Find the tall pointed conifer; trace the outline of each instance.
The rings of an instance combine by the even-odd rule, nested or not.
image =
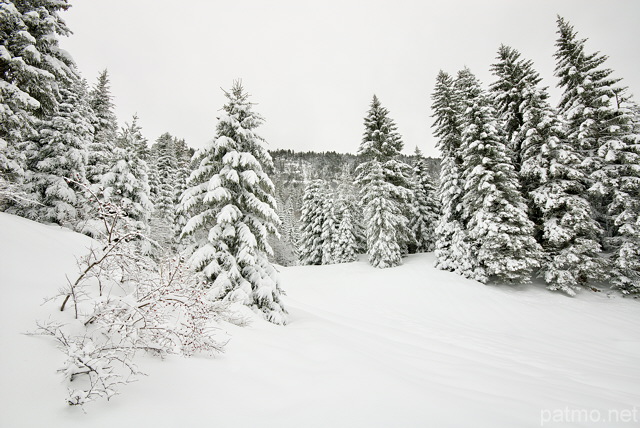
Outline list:
[[[528,282],[534,269],[540,265],[541,249],[533,237],[533,223],[527,218],[525,201],[521,194],[516,173],[506,147],[505,140],[499,129],[495,113],[490,101],[481,88],[477,80],[467,68],[458,74],[458,82],[464,108],[462,117],[463,127],[461,144],[462,150],[462,177],[465,183],[462,199],[463,213],[463,220],[476,255],[476,264],[473,278],[483,282],[494,280],[513,282]]]
[[[438,192],[441,209],[441,215],[436,228],[436,238],[435,249],[436,261],[435,266],[440,269],[452,271],[470,278],[473,274],[473,259],[467,233],[462,222],[462,206],[461,199],[463,194],[461,145],[462,133],[461,103],[460,94],[456,87],[456,81],[444,71],[440,71],[436,79],[436,83],[432,98],[434,136],[439,139],[437,145],[441,154],[440,186]]]
[[[365,160],[356,168],[357,182],[360,187],[361,203],[365,213],[365,223],[369,261],[373,266],[383,268],[396,266],[401,263],[402,254],[406,252],[411,238],[406,215],[409,211],[410,191],[409,177],[411,168],[397,158],[404,144],[394,122],[388,115],[388,110],[382,106],[375,94],[365,120],[365,130],[358,154]]]
[[[231,90],[224,93],[228,100],[218,121],[214,140],[196,154],[197,167],[190,177],[190,187],[184,192],[181,202],[181,210],[191,215],[183,231],[184,235],[191,235],[195,238],[197,247],[191,259],[192,264],[203,274],[211,288],[212,297],[225,300],[240,302],[263,314],[266,319],[277,324],[285,324],[287,315],[281,299],[282,293],[277,271],[267,258],[273,253],[267,241],[269,234],[276,234],[279,221],[276,211],[273,184],[264,170],[272,165],[271,157],[263,146],[263,139],[254,131],[264,120],[255,110],[240,82],[235,82]]]

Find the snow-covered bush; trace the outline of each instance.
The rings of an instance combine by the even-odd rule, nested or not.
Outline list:
[[[60,314],[53,320],[39,323],[35,334],[50,336],[55,338],[61,350],[67,357],[60,371],[69,385],[68,405],[83,405],[98,398],[110,398],[117,393],[119,387],[135,380],[141,373],[134,362],[135,355],[141,350],[162,357],[173,354],[189,356],[198,353],[212,354],[223,351],[225,339],[219,337],[218,321],[225,321],[240,325],[247,323],[242,317],[233,315],[229,304],[209,300],[207,293],[198,283],[195,273],[186,268],[179,257],[157,263],[140,253],[140,247],[137,241],[144,238],[124,220],[123,208],[93,195],[91,199],[97,210],[97,216],[104,224],[101,246],[91,249],[87,255],[78,261],[79,273],[75,280],[70,280],[49,303],[61,298]]]

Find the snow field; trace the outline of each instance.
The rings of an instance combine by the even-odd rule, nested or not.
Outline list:
[[[545,290],[542,285],[516,286],[485,286],[433,268],[433,254],[420,254],[405,259],[403,266],[382,270],[371,267],[364,259],[350,264],[280,268],[286,296],[284,302],[290,313],[287,327],[276,326],[255,318],[251,327],[223,326],[230,337],[226,353],[216,357],[169,358],[163,361],[143,356],[138,364],[149,376],[125,387],[115,399],[90,404],[83,410],[66,406],[64,386],[55,372],[64,358],[49,339],[21,334],[35,328],[35,319],[46,319],[53,305],[41,306],[42,298],[55,294],[66,273],[75,273],[75,255],[82,255],[91,241],[87,238],[59,228],[37,224],[21,218],[0,213],[0,283],[2,287],[0,375],[0,427],[174,427],[179,426],[266,427],[541,427],[543,412],[567,408],[597,410],[604,415],[611,409],[640,408],[640,302],[603,293],[581,292],[575,299]],[[563,422],[545,422],[543,426],[634,426],[634,423]]]

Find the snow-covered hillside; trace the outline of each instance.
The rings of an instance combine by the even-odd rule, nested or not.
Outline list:
[[[280,268],[291,320],[284,328],[256,319],[250,327],[225,326],[231,338],[225,354],[217,357],[170,358],[162,362],[145,356],[140,366],[150,375],[122,389],[122,394],[111,400],[90,404],[83,410],[65,405],[65,390],[56,372],[63,358],[49,338],[23,335],[35,327],[35,320],[46,318],[50,306],[41,306],[44,297],[53,295],[65,280],[65,273],[75,273],[75,255],[82,255],[91,240],[66,230],[0,213],[0,343],[1,427],[169,427],[184,426],[249,427],[438,427],[635,426],[633,422],[615,424],[615,417],[640,405],[640,302],[602,293],[584,292],[573,298],[547,291],[543,286],[485,286],[433,268],[432,254],[409,256],[400,267],[378,271],[364,261],[339,265]]]

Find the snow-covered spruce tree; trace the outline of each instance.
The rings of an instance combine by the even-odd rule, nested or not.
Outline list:
[[[415,154],[417,158],[413,170],[412,180],[413,200],[412,206],[414,213],[409,220],[409,227],[414,238],[414,252],[426,252],[433,251],[435,247],[435,228],[439,218],[439,206],[436,196],[436,192],[434,187],[422,152],[416,147]]]
[[[358,254],[366,253],[367,244],[366,241],[366,232],[364,222],[364,215],[359,194],[359,189],[355,181],[354,170],[355,166],[351,164],[345,164],[342,168],[342,172],[339,178],[337,198],[336,214],[338,221],[338,230],[343,220],[342,214],[343,210],[350,210],[351,231],[354,241],[354,247],[353,251],[355,252],[354,261]],[[342,244],[342,250],[338,250],[339,257],[351,259],[349,245]],[[347,237],[340,238],[340,230],[338,233],[336,242],[341,240],[349,243],[351,239]],[[343,226],[346,232],[347,223]]]
[[[323,248],[322,249],[322,263],[323,265],[335,263],[335,257],[337,233],[339,222],[335,208],[335,199],[333,195],[328,192],[328,188],[325,186],[324,209],[324,221],[322,225],[321,240]]]
[[[299,246],[300,262],[304,265],[322,265],[325,258],[324,252],[327,247],[324,242],[323,230],[327,215],[326,189],[328,184],[324,180],[318,179],[310,182],[305,189],[302,202],[300,222],[300,237]]]
[[[640,172],[638,168],[638,130],[634,128],[633,104],[625,93],[627,89],[619,85],[620,79],[611,77],[613,71],[602,67],[607,57],[598,53],[586,54],[584,47],[586,40],[577,39],[577,34],[569,23],[558,16],[558,35],[556,57],[556,76],[560,79],[559,86],[564,90],[559,106],[567,121],[567,135],[570,141],[584,153],[582,163],[585,173],[584,177],[594,214],[601,227],[600,244],[613,255],[610,260],[613,269],[612,284],[625,292],[637,278],[637,263],[633,262],[633,252],[628,250],[636,245],[637,239],[633,237],[637,216],[632,212],[636,209],[638,194],[636,188]]]
[[[562,121],[547,103],[538,99],[537,107],[526,110],[525,121],[539,124],[537,128],[531,128],[524,143],[525,153],[522,172],[527,175],[535,175],[536,180],[540,180],[540,185],[531,191],[535,206],[540,208],[542,217],[542,244],[545,256],[541,271],[549,289],[562,291],[570,295],[575,295],[575,291],[588,284],[590,280],[601,279],[603,275],[603,261],[599,255],[601,248],[597,238],[601,235],[599,227],[592,214],[592,210],[586,195],[586,179],[582,164],[582,151],[566,138]]]
[[[548,139],[557,137],[555,127],[559,124],[555,118],[556,114],[548,103],[547,87],[538,87],[542,79],[534,69],[531,61],[523,59],[518,51],[508,46],[502,45],[498,51],[497,63],[492,66],[493,74],[499,79],[491,85],[491,92],[494,97],[496,109],[506,132],[510,149],[513,155],[514,165],[519,174],[521,190],[527,201],[529,218],[534,222],[536,239],[541,243],[543,230],[542,219],[543,207],[538,206],[531,192],[541,186],[548,163],[547,154],[542,152],[542,147]]]
[[[120,206],[125,216],[123,220],[132,230],[136,230],[142,234],[147,235],[153,206],[150,200],[150,190],[148,182],[148,167],[146,163],[139,155],[139,151],[143,144],[143,140],[135,116],[133,120],[117,137],[117,146],[114,150],[113,155],[114,162],[112,166],[102,177],[100,183],[103,190],[104,200]]]
[[[279,231],[279,239],[276,234],[269,237],[269,243],[273,250],[272,260],[276,263],[283,266],[290,266],[297,265],[299,261],[297,253],[297,242],[293,236],[294,222],[293,215],[292,196],[288,197],[285,202],[279,194],[277,185],[274,183],[277,214],[280,220]]]
[[[291,233],[290,242],[296,249],[296,255],[297,251],[298,244],[300,240],[299,219],[297,215],[297,211],[296,206],[299,204],[295,201],[302,201],[302,195],[294,195],[287,199],[286,204],[286,208],[287,218],[289,218],[291,223]]]
[[[368,172],[360,177],[362,203],[365,208],[365,214],[367,241],[367,249],[368,259],[371,265],[378,268],[385,268],[397,266],[402,263],[402,251],[396,231],[406,228],[407,219],[403,216],[399,206],[395,201],[398,196],[398,187],[387,181],[382,164],[375,159],[367,162]]]
[[[110,89],[110,83],[107,69],[105,69],[99,75],[96,84],[90,93],[90,104],[95,114],[94,131],[94,138],[88,149],[89,159],[87,170],[87,177],[90,183],[100,183],[103,174],[110,168],[113,162],[112,154],[116,143],[117,125],[117,120],[114,111],[114,106]]]
[[[150,146],[148,152],[148,156],[146,160],[149,168],[149,182],[152,202],[155,204],[157,197],[159,185],[159,181],[158,176],[156,165],[158,157],[158,153],[157,151],[158,145],[157,141]]]
[[[380,162],[384,162],[396,158],[403,148],[403,143],[400,135],[397,131],[397,127],[394,121],[388,116],[389,112],[386,108],[382,106],[378,97],[374,95],[368,112],[364,120],[365,130],[362,141],[359,148],[358,154],[370,158],[374,158]]]
[[[610,280],[612,287],[619,290],[626,295],[640,296],[640,117],[637,112],[637,106],[629,105],[624,105],[620,107],[618,119],[619,135],[601,145],[598,153],[604,161],[603,169],[594,173],[598,180],[602,182],[608,191],[607,196],[609,196],[606,214],[611,218],[613,230],[607,242],[610,253]]]
[[[409,226],[409,220],[414,214],[412,203],[414,199],[412,181],[411,183],[413,171],[411,166],[398,158],[390,160],[384,163],[383,167],[387,181],[397,187],[397,191],[394,196],[399,204],[401,215],[405,217],[406,221],[405,226],[397,231],[403,256],[409,253],[409,247],[415,244],[416,240]]]
[[[494,106],[507,140],[508,148],[513,158],[513,163],[517,172],[521,170],[522,143],[526,135],[522,131],[524,123],[524,115],[522,109],[527,101],[533,94],[541,80],[539,74],[534,70],[532,61],[521,59],[521,54],[516,50],[508,46],[501,45],[498,50],[497,62],[490,67],[497,80],[490,85],[490,91],[494,101]]]
[[[268,321],[278,324],[286,324],[286,312],[281,301],[282,294],[277,271],[267,259],[272,251],[267,241],[269,234],[276,234],[279,221],[275,210],[274,187],[264,169],[272,164],[271,158],[262,145],[264,141],[254,131],[264,120],[254,110],[240,82],[235,82],[231,90],[224,93],[228,100],[223,108],[224,114],[219,118],[214,141],[196,154],[198,165],[190,177],[190,186],[183,194],[180,210],[192,214],[183,231],[183,235],[192,235],[196,241],[197,248],[190,261],[204,276],[209,283],[213,297],[230,301],[240,302],[262,313]]]
[[[175,139],[175,147],[176,169],[174,191],[174,208],[178,205],[183,192],[186,190],[188,178],[191,172],[191,161],[193,154],[193,150],[188,147],[184,139]],[[174,211],[174,227],[176,236],[179,236],[188,219],[183,214]]]
[[[403,146],[402,140],[394,122],[388,115],[388,110],[382,106],[375,94],[364,122],[365,130],[358,153],[364,160],[356,169],[356,182],[360,188],[361,204],[365,212],[364,220],[367,238],[367,251],[370,263],[375,267],[385,268],[401,265],[401,255],[405,253],[412,238],[408,226],[407,215],[410,211],[409,203],[411,196],[409,180],[411,168],[403,162],[397,159]]]
[[[120,132],[116,139],[116,146],[123,148],[129,148],[135,151],[137,157],[146,162],[149,160],[149,148],[147,139],[143,136],[141,127],[138,123],[139,117],[135,114],[134,114],[130,123],[125,123],[125,127]]]
[[[175,232],[174,228],[176,215],[176,207],[175,203],[178,168],[175,145],[176,140],[170,133],[164,133],[157,140],[152,149],[153,158],[151,168],[153,172],[150,177],[151,197],[154,208],[151,223],[151,237],[160,244],[161,247],[166,248],[171,247],[175,241]]]
[[[26,25],[23,21],[22,15],[12,2],[0,2],[0,9],[0,110],[0,179],[15,190],[15,184],[22,181],[24,174],[24,157],[21,151],[21,143],[35,135],[36,110],[40,108],[40,102],[28,93],[28,87],[38,81],[27,73],[31,63],[35,63],[39,55],[35,46],[35,39],[28,33]],[[39,69],[41,75],[48,76],[47,83],[51,84],[51,77]]]
[[[462,199],[463,221],[476,256],[477,263],[474,278],[482,283],[491,280],[514,282],[528,282],[534,269],[540,265],[541,249],[533,236],[533,223],[528,219],[526,203],[520,192],[518,179],[507,150],[504,138],[497,126],[497,119],[489,98],[482,90],[478,81],[467,68],[459,73],[458,80],[465,110],[462,116],[463,128],[461,145],[462,151],[462,177],[465,183]]]
[[[586,176],[589,180],[589,195],[596,217],[605,233],[600,242],[607,246],[608,242],[607,238],[613,236],[616,230],[612,216],[608,214],[608,206],[612,201],[614,189],[607,185],[613,182],[606,179],[604,174],[595,173],[604,169],[606,162],[602,155],[610,151],[602,145],[615,145],[631,132],[626,115],[626,107],[625,88],[618,85],[621,79],[611,77],[612,70],[601,67],[608,57],[597,52],[587,55],[584,46],[587,39],[578,39],[577,34],[569,23],[559,16],[557,22],[558,26],[555,57],[557,62],[555,74],[559,79],[559,86],[563,91],[559,105],[560,112],[565,118],[567,126],[567,138],[585,153],[584,162]]]
[[[70,8],[66,0],[43,0],[38,2],[16,1],[0,1],[0,178],[10,183],[19,184],[24,177],[25,162],[24,151],[26,145],[37,136],[37,128],[41,118],[46,118],[56,111],[59,96],[58,91],[58,82],[64,82],[69,75],[73,75],[71,68],[73,61],[68,53],[59,48],[58,36],[67,36],[70,32],[64,21],[60,18],[59,13]]]
[[[291,244],[295,246],[299,235],[296,231],[296,221],[295,217],[294,208],[293,196],[289,196],[282,204],[279,216],[281,219],[281,227],[280,232],[282,239]],[[277,206],[280,208],[280,205]]]
[[[177,168],[177,163],[175,145],[176,139],[168,133],[163,133],[157,140],[154,149],[156,157],[154,165],[156,181],[154,184],[154,189],[153,196],[156,209],[156,216],[172,222],[174,214],[174,203]]]
[[[337,199],[334,207],[337,223],[337,227],[334,239],[333,258],[335,263],[347,263],[357,260],[358,247],[357,240],[358,229],[360,228],[357,222],[355,195],[350,174],[344,169],[338,189]]]
[[[85,202],[81,185],[86,181],[87,147],[93,137],[93,128],[90,122],[92,115],[88,102],[85,83],[76,75],[65,84],[59,84],[59,99],[57,112],[47,119],[40,121],[39,136],[26,146],[27,168],[25,176],[24,188],[34,203],[15,207],[18,213],[28,218],[45,223],[54,223],[71,228],[78,226],[87,216],[83,206]]]
[[[443,270],[453,271],[465,277],[472,277],[475,264],[466,232],[462,223],[462,209],[461,198],[463,192],[461,174],[462,163],[461,150],[461,139],[462,132],[460,94],[457,90],[455,81],[447,72],[440,71],[436,79],[436,83],[432,98],[434,135],[438,138],[438,146],[442,158],[438,193],[441,209],[441,215],[436,226],[436,241],[435,245],[436,267]]]
[[[520,151],[521,166],[520,173],[520,181],[523,193],[527,199],[529,208],[529,218],[534,222],[536,239],[541,245],[546,246],[545,240],[543,236],[547,227],[551,206],[547,204],[546,198],[540,198],[539,192],[552,180],[554,173],[549,169],[552,163],[551,157],[563,153],[555,151],[560,141],[565,141],[566,137],[557,113],[549,104],[546,89],[530,88],[520,108],[522,113],[523,123],[519,131],[520,136],[514,138],[521,140]],[[547,265],[543,264],[543,271]]]
[[[179,200],[181,195],[186,189],[186,184],[191,171],[190,170],[190,162],[193,154],[191,150],[187,145],[184,139],[179,139],[175,138],[175,145],[176,171],[174,190],[176,203]]]
[[[357,249],[358,251],[356,236],[354,229],[356,228],[354,216],[354,211],[348,205],[343,205],[342,211],[340,213],[340,221],[336,233],[334,253],[334,259],[335,263],[349,263],[357,260]]]

